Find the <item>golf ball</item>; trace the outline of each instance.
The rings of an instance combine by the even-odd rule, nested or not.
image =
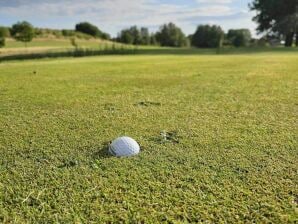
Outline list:
[[[125,157],[137,155],[140,151],[140,147],[138,143],[133,139],[129,137],[121,137],[116,139],[110,144],[109,148],[109,152],[113,155],[119,157]]]

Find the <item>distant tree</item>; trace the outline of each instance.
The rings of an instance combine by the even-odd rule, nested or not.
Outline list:
[[[188,35],[187,37],[190,42],[191,43],[192,43],[193,35],[193,34]]]
[[[34,31],[35,37],[42,37],[44,33],[44,29],[40,28],[34,28]]]
[[[10,29],[8,27],[0,26],[0,31],[4,37],[10,37]]]
[[[5,46],[5,39],[3,36],[2,38],[0,33],[0,49],[1,48]]]
[[[133,37],[133,41],[134,39],[133,43],[134,45],[138,45],[142,44],[142,39],[140,31],[137,27],[138,26],[134,26],[130,28],[129,31]]]
[[[0,29],[0,48],[5,46],[5,37],[4,33],[2,29]]]
[[[101,36],[102,39],[106,40],[110,40],[111,38],[110,34],[106,33],[103,32]]]
[[[81,32],[87,34],[88,34],[94,37],[99,37],[101,35],[101,31],[94,25],[90,23],[86,22],[83,22],[76,24],[75,29],[77,32]]]
[[[117,40],[118,41],[122,43],[138,45],[149,45],[150,43],[150,36],[149,31],[147,28],[143,27],[139,28],[137,26],[133,26],[127,29],[123,29],[118,35]]]
[[[26,47],[27,47],[27,43],[32,41],[33,38],[35,34],[34,30],[35,31],[33,27],[29,22],[23,21],[24,22],[19,22],[13,25],[11,29],[11,35],[18,41],[24,42]]]
[[[5,27],[0,27],[0,48],[5,46],[5,38],[10,36],[10,33],[9,28]]]
[[[65,37],[70,37],[75,36],[75,31],[73,30],[62,29],[62,35]]]
[[[148,28],[142,27],[141,26],[140,32],[141,40],[141,44],[146,45],[150,45],[150,36]]]
[[[150,34],[150,45],[158,45],[158,42],[157,42],[155,33],[151,33],[153,34]]]
[[[161,46],[179,47],[186,46],[187,44],[187,39],[185,35],[179,27],[172,23],[168,23],[170,24],[164,24],[164,25],[160,27],[160,29],[156,34],[156,38],[158,42],[159,42]]]
[[[224,37],[224,33],[220,26],[212,25],[214,26],[206,25],[200,25],[192,37],[191,44],[196,47],[207,48],[212,48],[221,47],[222,41]]]
[[[132,44],[134,43],[134,39],[133,34],[130,33],[129,30],[122,30],[118,36],[117,40],[120,42],[128,44]]]
[[[277,33],[285,37],[285,46],[288,47],[292,46],[295,34],[296,36],[296,46],[298,46],[298,1],[296,0],[253,0],[252,4],[250,5],[250,9],[256,11],[257,15],[252,19],[258,23],[257,30],[261,33],[266,31],[271,34]]]
[[[96,26],[88,22],[83,22],[76,24],[75,29],[78,32],[84,33],[94,37],[96,37],[104,39],[108,39],[110,38],[109,34],[103,32]]]
[[[246,29],[230,29],[227,34],[227,38],[232,45],[236,47],[241,47],[248,46],[251,40],[251,34],[250,30]]]

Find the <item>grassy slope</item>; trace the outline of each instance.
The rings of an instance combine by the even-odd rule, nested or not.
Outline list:
[[[0,56],[2,55],[13,54],[25,54],[37,52],[45,52],[52,51],[50,52],[57,51],[63,51],[69,49],[73,49],[70,39],[66,39],[60,38],[62,39],[40,38],[35,38],[37,39],[33,39],[33,41],[28,43],[26,48],[23,42],[18,42],[12,39],[7,39],[6,44],[4,48],[0,48]],[[107,46],[111,46],[113,44],[109,41],[103,41],[99,39],[92,39],[88,40],[82,39],[76,39],[76,43],[77,43],[79,47],[86,48],[91,48],[96,49],[103,48]]]
[[[33,41],[28,43],[27,45],[28,48],[33,47],[57,47],[61,48],[68,47],[72,47],[71,43],[69,39],[50,39],[52,38],[47,39],[37,38],[38,39],[33,39]],[[77,43],[80,45],[87,47],[98,47],[100,43],[104,42],[103,41],[95,39],[86,40],[82,39],[77,39]],[[8,39],[10,40],[7,40],[5,48],[24,48],[25,46],[23,42],[19,42],[14,40]]]
[[[2,63],[0,69],[0,220],[22,222],[50,222],[143,220],[147,221],[182,220],[195,222],[201,220],[236,222],[297,222],[297,204],[298,198],[297,183],[297,144],[295,136],[295,117],[297,113],[297,100],[294,89],[297,85],[298,55],[282,53],[273,55],[268,54],[227,56],[118,56]],[[111,158],[105,152],[105,142],[122,135],[128,135],[137,139],[142,147],[142,153],[138,157],[123,159]],[[177,132],[180,143],[160,142],[161,130]],[[162,103],[144,106],[143,101]]]

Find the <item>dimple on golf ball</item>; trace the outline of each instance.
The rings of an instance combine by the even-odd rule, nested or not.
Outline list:
[[[119,157],[124,157],[133,156],[139,154],[140,150],[140,147],[138,143],[133,139],[129,137],[122,137],[118,138],[113,141],[112,142],[109,147],[109,152],[113,155]]]

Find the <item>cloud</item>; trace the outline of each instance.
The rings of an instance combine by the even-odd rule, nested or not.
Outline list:
[[[5,5],[0,8],[0,12],[7,15],[36,16],[48,17],[55,16],[96,16],[96,18],[103,18],[109,20],[119,19],[117,18],[124,16],[124,19],[142,15],[149,16],[163,16],[167,14],[172,14],[181,18],[181,13],[185,16],[192,16],[187,14],[199,13],[205,16],[211,16],[216,13],[220,15],[226,14],[229,10],[229,8],[225,6],[210,5],[202,7],[193,8],[186,5],[164,4],[159,4],[158,1],[148,0],[131,0],[128,2],[121,0],[88,0],[82,1],[76,0],[72,1],[68,0],[64,1],[50,1],[32,2],[30,1],[24,4],[25,0],[13,0],[14,6],[9,5]],[[16,6],[16,2],[20,3]],[[104,18],[108,16],[110,18]]]
[[[214,4],[227,4],[232,3],[233,0],[195,0],[199,3],[203,3]]]
[[[37,26],[49,26],[55,28],[72,28],[76,22],[83,21],[89,21],[97,25],[103,30],[111,33],[114,35],[121,29],[132,25],[145,26],[149,27],[153,30],[157,29],[162,23],[173,22],[183,27],[186,33],[193,32],[197,24],[203,23],[205,21],[218,21],[220,25],[224,24],[225,18],[235,15],[242,10],[227,4],[233,0],[196,0],[196,4],[192,4],[190,0],[186,0],[181,2],[166,0],[101,0],[66,0],[62,1],[56,0],[0,0],[0,18],[7,17],[14,19],[15,21],[22,20],[28,20]]]

